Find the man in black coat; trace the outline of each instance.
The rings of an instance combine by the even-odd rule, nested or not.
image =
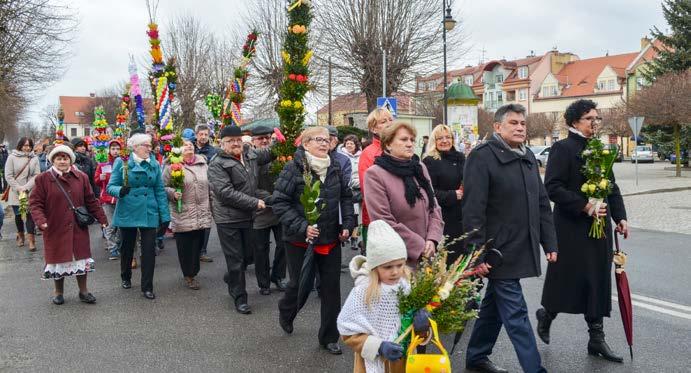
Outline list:
[[[212,212],[228,271],[224,279],[227,283],[229,293],[234,300],[236,311],[242,314],[247,314],[251,313],[246,290],[245,271],[247,265],[251,259],[254,248],[252,226],[255,211],[265,209],[265,201],[257,197],[257,183],[258,167],[271,161],[272,157],[270,150],[263,150],[243,149],[242,134],[239,127],[230,125],[223,128],[220,134],[222,150],[213,158],[208,168],[208,178],[212,195]]]
[[[594,133],[595,125],[600,122],[595,103],[589,100],[577,100],[566,109],[564,116],[569,129],[568,137],[552,145],[545,177],[545,185],[550,198],[555,203],[554,218],[560,252],[559,261],[548,265],[542,298],[543,309],[537,310],[538,334],[545,343],[549,343],[549,329],[552,321],[559,312],[584,315],[589,329],[590,339],[588,345],[589,354],[602,356],[609,361],[623,362],[623,358],[615,355],[604,340],[603,317],[609,317],[611,309],[611,271],[613,254],[612,249],[613,245],[611,219],[617,223],[617,231],[628,237],[628,229],[623,198],[612,174],[612,191],[598,212],[581,191],[581,186],[585,181],[581,171],[584,165],[582,153],[587,143]],[[596,239],[589,237],[589,230],[595,214],[606,217],[605,239]]]
[[[490,239],[494,239],[494,245],[503,255],[503,265],[497,269],[485,264],[480,265],[481,273],[489,278],[485,295],[469,341],[466,358],[466,368],[484,372],[507,372],[495,365],[488,359],[503,324],[515,348],[520,364],[525,372],[544,372],[527,312],[527,306],[523,296],[520,279],[539,276],[541,272],[539,247],[542,246],[548,261],[553,262],[557,260],[557,249],[551,209],[545,189],[540,177],[536,160],[532,152],[524,146],[526,134],[525,108],[520,105],[512,104],[503,106],[495,112],[494,135],[487,142],[478,146],[469,154],[464,171],[463,221],[464,231],[479,230],[467,241],[472,245],[481,245]]]
[[[270,284],[274,283],[277,289],[282,292],[286,289],[287,284],[285,280],[286,274],[286,263],[285,250],[282,238],[281,224],[271,208],[271,195],[274,190],[275,176],[271,174],[272,162],[258,167],[257,195],[267,203],[267,208],[257,212],[253,225],[256,246],[254,251],[255,269],[258,284],[260,288],[260,295],[270,295]],[[257,126],[252,131],[253,144],[255,149],[269,149],[273,132],[273,129],[265,126]],[[270,265],[270,236],[273,231],[275,250],[272,265]]]

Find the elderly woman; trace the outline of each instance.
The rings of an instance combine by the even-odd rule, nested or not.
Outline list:
[[[338,163],[329,157],[329,131],[324,127],[313,127],[304,130],[301,136],[302,145],[296,152],[293,159],[285,165],[276,183],[273,196],[273,211],[278,216],[282,226],[290,281],[283,298],[279,301],[279,323],[285,332],[293,333],[293,321],[298,311],[298,286],[308,238],[314,241],[315,261],[320,278],[321,323],[318,337],[320,345],[332,354],[342,354],[338,344],[339,334],[337,327],[337,318],[341,308],[340,285],[341,251],[340,242],[345,241],[354,227],[353,207],[350,188],[342,180]],[[300,199],[305,186],[303,174],[306,165],[311,172],[314,180],[321,180],[320,198],[324,203],[316,228],[308,225]]]
[[[382,219],[392,226],[403,239],[406,244],[408,255],[407,261],[409,266],[415,267],[422,256],[429,257],[435,253],[437,243],[441,240],[444,226],[439,206],[436,201],[431,181],[427,169],[414,152],[416,131],[411,124],[401,121],[397,121],[384,130],[381,137],[382,155],[376,158],[374,164],[365,174],[364,183],[367,187],[367,191],[364,195],[370,218],[374,220]]]
[[[29,251],[35,251],[35,225],[30,211],[26,211],[26,219],[23,219],[20,210],[20,197],[30,193],[34,186],[36,176],[40,173],[39,159],[32,151],[34,144],[30,138],[23,137],[18,141],[16,149],[12,151],[7,160],[5,166],[5,177],[10,189],[8,195],[7,203],[12,207],[15,217],[15,221],[18,232],[16,238],[17,245],[21,247],[25,245],[25,238],[29,240]]]
[[[182,155],[182,163],[173,164],[167,163],[164,169],[163,180],[170,203],[170,209],[172,218],[170,227],[174,234],[176,242],[179,262],[187,288],[198,290],[200,286],[196,278],[200,268],[200,254],[203,247],[206,229],[210,229],[212,220],[209,195],[210,189],[207,175],[208,167],[205,157],[200,154],[195,155],[195,149],[192,137],[183,138]],[[170,185],[171,175],[174,169],[179,169],[183,172],[184,186],[180,192]],[[180,199],[182,203],[182,211],[178,212],[177,206]]]
[[[86,303],[95,303],[96,299],[87,289],[87,273],[93,271],[93,262],[91,258],[89,232],[88,226],[82,226],[77,223],[72,207],[85,206],[89,213],[99,221],[102,227],[106,227],[108,223],[106,217],[94,195],[87,176],[73,167],[75,155],[67,145],[58,145],[47,155],[52,167],[35,178],[35,186],[30,197],[30,208],[36,223],[43,232],[45,265],[43,279],[54,280],[55,288],[52,303],[59,305],[63,304],[64,277],[76,275],[79,291],[79,299]]]
[[[121,157],[114,162],[113,170],[107,189],[108,194],[118,198],[114,214],[113,224],[121,230],[121,286],[125,289],[131,289],[131,262],[138,231],[141,237],[142,264],[141,289],[145,298],[150,299],[156,299],[153,290],[153,281],[155,262],[155,243],[157,229],[163,225],[167,225],[170,221],[167,196],[163,185],[161,169],[152,152],[152,139],[150,135],[138,133],[131,136],[128,141],[128,147],[132,150],[126,166]]]
[[[447,125],[437,125],[432,132],[423,161],[427,168],[437,200],[441,208],[444,225],[444,234],[451,241],[463,235],[461,205],[461,201],[463,194],[462,184],[463,180],[463,170],[465,162],[465,156],[454,148],[453,130]],[[463,242],[458,241],[447,247],[450,252],[447,258],[447,263],[452,263],[463,253]]]

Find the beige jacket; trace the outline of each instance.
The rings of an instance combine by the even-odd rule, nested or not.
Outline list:
[[[361,356],[362,350],[368,337],[368,334],[355,334],[357,335],[342,336],[343,342],[354,351],[354,368],[353,373],[366,373],[364,358]],[[405,360],[404,358],[394,362],[385,362],[386,373],[405,373]]]
[[[40,167],[38,158],[33,152],[29,153],[25,153],[13,149],[6,162],[4,173],[8,184],[11,189],[8,196],[8,206],[19,206],[19,190],[29,191],[34,188],[35,178],[40,172]],[[21,169],[29,163],[24,170]]]
[[[177,202],[174,197],[175,189],[169,187],[171,171],[170,164],[166,164],[163,173],[163,181],[168,197],[171,216],[171,222],[170,227],[173,232],[185,232],[202,229],[210,228],[212,223],[212,218],[210,202],[210,192],[207,174],[208,167],[204,156],[200,155],[195,155],[195,159],[193,164],[189,165],[183,162],[184,171],[184,188],[182,194],[182,213],[177,213]]]

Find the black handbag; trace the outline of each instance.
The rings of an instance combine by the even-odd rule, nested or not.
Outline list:
[[[81,227],[87,227],[92,224],[96,223],[96,220],[88,211],[84,206],[75,207],[71,199],[55,176],[53,172],[49,171],[51,175],[62,192],[65,196],[68,202],[70,208],[73,212],[78,225]]]

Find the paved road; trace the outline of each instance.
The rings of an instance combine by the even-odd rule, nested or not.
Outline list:
[[[267,372],[352,372],[352,355],[348,352],[337,358],[320,351],[316,339],[318,314],[317,298],[310,301],[296,321],[294,334],[288,337],[278,328],[276,304],[281,295],[259,296],[254,275],[248,275],[250,301],[255,313],[245,317],[234,312],[221,277],[224,271],[224,264],[214,232],[209,252],[217,259],[214,263],[203,263],[200,278],[203,290],[193,291],[184,288],[172,240],[166,240],[166,248],[157,259],[155,289],[158,297],[154,302],[142,298],[138,289],[140,271],[136,270],[131,291],[119,288],[119,262],[108,262],[98,234],[93,234],[92,246],[98,269],[89,279],[90,288],[98,299],[96,306],[78,303],[76,283],[70,279],[66,285],[66,304],[58,307],[48,303],[52,284],[38,279],[42,264],[41,252],[29,254],[14,247],[13,241],[6,238],[0,242],[0,282],[2,286],[0,308],[0,372],[65,371],[139,372],[188,371]],[[634,308],[635,338],[635,358],[620,365],[604,362],[586,355],[587,332],[581,316],[560,315],[553,326],[552,345],[539,344],[546,368],[552,372],[686,372],[691,365],[691,293],[688,289],[691,258],[689,247],[691,236],[639,230],[635,230],[626,246],[631,258],[629,273],[634,294],[668,302],[659,304],[647,299]],[[507,336],[502,332],[492,359],[514,372],[521,371]],[[617,310],[606,322],[607,337],[614,350],[624,354],[627,350]],[[538,306],[543,278],[523,281],[533,325],[535,321],[533,313]],[[467,332],[453,358],[454,371],[462,372]],[[351,286],[349,276],[342,274],[343,299]],[[7,238],[12,227],[8,218],[4,230]],[[354,254],[344,253],[346,259]]]

